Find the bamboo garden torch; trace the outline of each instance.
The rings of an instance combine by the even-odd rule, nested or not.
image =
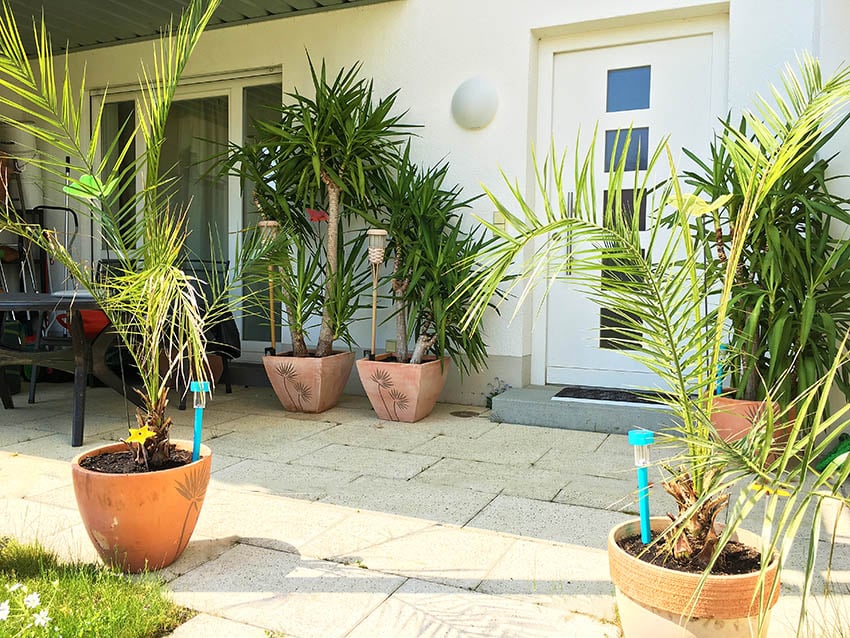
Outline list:
[[[269,311],[270,327],[270,347],[265,348],[265,356],[272,356],[276,354],[276,333],[275,310],[273,273],[273,266],[269,264],[268,269],[269,273],[268,282]],[[276,220],[262,219],[258,222],[258,226],[266,241],[271,242],[278,235],[280,224]]]
[[[378,270],[384,260],[384,256],[386,243],[387,231],[382,229],[370,229],[367,231],[368,241],[368,257],[372,273],[372,300],[371,349],[368,355],[369,360],[375,360],[376,340],[376,318],[377,302]]]

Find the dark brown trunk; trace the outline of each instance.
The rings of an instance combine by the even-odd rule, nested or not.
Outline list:
[[[401,280],[396,277],[400,268],[401,258],[397,248],[394,260],[392,286],[396,316],[396,359],[401,362],[407,361],[409,354],[407,343],[407,326],[406,305],[403,298],[409,283],[407,279]]]

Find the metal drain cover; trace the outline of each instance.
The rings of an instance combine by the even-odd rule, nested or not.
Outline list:
[[[457,411],[449,413],[453,416],[460,418],[471,418],[479,416],[482,413],[478,412],[465,410]]]

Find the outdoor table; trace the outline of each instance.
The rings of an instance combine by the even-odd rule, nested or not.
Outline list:
[[[23,313],[30,312],[47,313],[61,311],[67,313],[70,319],[69,327],[71,348],[51,351],[25,351],[0,344],[0,368],[15,365],[40,365],[74,372],[73,408],[71,442],[72,447],[80,447],[83,441],[86,383],[90,357],[79,310],[98,309],[98,303],[88,295],[57,295],[46,293],[1,293],[0,298],[0,334],[3,327],[7,313]],[[5,409],[15,408],[4,375],[0,373],[0,396]],[[93,346],[99,339],[112,337],[105,330],[92,341]],[[103,366],[96,366],[95,375],[100,376],[96,371]]]

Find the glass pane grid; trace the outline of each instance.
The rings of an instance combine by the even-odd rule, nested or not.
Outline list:
[[[637,67],[607,70],[607,91],[606,108],[607,112],[615,112],[633,110],[648,109],[650,104],[651,67],[649,65]]]

